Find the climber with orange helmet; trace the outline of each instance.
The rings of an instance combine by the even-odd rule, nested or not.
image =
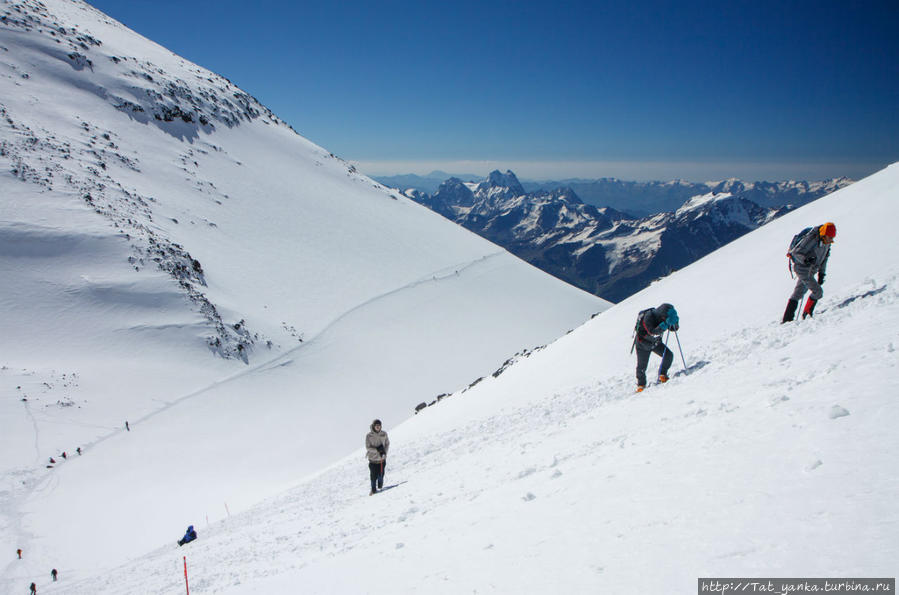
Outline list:
[[[787,255],[790,260],[791,271],[795,272],[797,279],[796,285],[785,310],[782,323],[792,321],[806,291],[811,293],[802,311],[802,318],[811,317],[816,304],[824,294],[821,286],[824,282],[827,262],[830,254],[830,249],[836,234],[835,223],[829,222],[822,225],[807,228],[795,236],[790,244]]]

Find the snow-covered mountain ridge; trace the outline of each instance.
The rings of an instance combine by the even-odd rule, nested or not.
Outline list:
[[[796,180],[749,182],[734,178],[719,181],[693,182],[682,180],[640,182],[623,180],[615,178],[585,179],[578,178],[549,181],[521,180],[520,184],[527,194],[541,194],[561,189],[571,189],[584,203],[599,207],[608,207],[630,213],[636,217],[676,210],[682,203],[693,196],[726,192],[752,201],[761,206],[777,208],[788,205],[795,208],[851,184],[854,180],[844,177],[816,181]],[[436,170],[427,176],[405,175],[373,177],[386,186],[403,190],[414,190],[427,194],[434,194],[442,183],[453,176],[467,181],[481,179],[473,174],[450,175]]]
[[[0,6],[0,162],[0,452],[0,549],[29,551],[20,566],[0,567],[0,591],[18,590],[21,575],[44,576],[44,565],[81,572],[101,559],[112,566],[156,546],[188,517],[216,520],[269,496],[356,448],[358,431],[378,415],[391,425],[411,415],[417,402],[464,387],[494,370],[513,353],[552,341],[608,304],[563,283],[355,171],[352,166],[295,133],[242,90],[131,31],[80,1],[27,0]],[[61,459],[81,447],[84,456]]]
[[[209,527],[187,551],[166,544],[121,569],[77,583],[72,592],[132,593],[176,590],[181,584],[180,555],[187,554],[192,583],[203,593],[292,592],[298,584],[311,593],[605,592],[618,593],[683,593],[695,591],[697,576],[891,577],[899,554],[899,483],[896,466],[899,372],[899,274],[889,234],[871,234],[872,225],[891,216],[899,185],[898,164],[761,227],[606,311],[553,344],[462,393],[451,396],[391,432],[386,491],[368,498],[362,450],[243,515]],[[798,228],[831,219],[838,227],[823,298],[814,319],[781,326],[779,318],[793,282],[783,266],[783,246]],[[677,361],[670,382],[634,395],[633,358],[628,349],[636,311],[665,301],[675,303],[681,315],[680,337],[688,370]]]
[[[736,181],[720,185],[719,189],[689,198],[674,211],[636,219],[609,207],[599,208],[586,204],[569,188],[527,193],[511,171],[504,174],[497,171],[476,186],[451,177],[433,195],[407,190],[409,197],[505,248],[538,267],[566,281],[611,301],[620,301],[657,279],[696,260],[753,229],[789,211],[792,207],[766,208],[744,198],[746,185]]]
[[[834,192],[852,183],[850,178],[838,177],[825,180],[814,181],[798,180],[748,182],[734,178],[723,180],[700,182],[690,182],[681,180],[638,182],[609,178],[594,180],[573,179],[569,180],[524,183],[525,190],[534,192],[562,187],[568,187],[575,191],[584,202],[598,206],[611,206],[617,209],[644,216],[675,210],[686,200],[694,196],[712,193],[730,193],[765,207],[777,208],[788,205],[798,207],[817,198]]]
[[[95,95],[136,122],[155,125],[161,131],[181,140],[198,141],[200,134],[211,135],[219,124],[230,127],[262,117],[266,123],[287,126],[255,100],[222,77],[178,59],[179,70],[162,68],[161,63],[124,54],[102,53],[103,41],[50,11],[41,1],[9,3],[0,20],[11,40],[22,41],[21,47],[43,59],[53,59],[66,64],[74,71],[68,81]],[[140,159],[134,152],[120,148],[124,141],[114,132],[82,119],[79,142],[66,142],[48,129],[32,129],[26,121],[14,119],[6,107],[0,105],[0,113],[10,134],[0,142],[0,156],[10,161],[10,174],[49,191],[61,185],[80,193],[85,204],[111,221],[131,244],[130,263],[138,270],[150,262],[171,274],[216,331],[207,338],[209,346],[223,356],[246,358],[250,347],[260,338],[238,322],[227,325],[204,291],[206,284],[201,263],[152,225],[154,198],[127,187],[109,166],[113,163],[139,174],[141,170]],[[7,62],[8,76],[24,93],[33,74],[25,65]],[[75,3],[65,9],[87,13],[118,33],[123,27],[87,5]],[[146,42],[142,58],[153,58],[164,64],[174,57],[162,48]],[[229,196],[216,192],[214,182],[195,180],[197,187],[208,191],[214,201],[226,200]],[[180,157],[183,173],[196,177],[188,167],[195,153],[189,147]],[[222,149],[210,144],[207,149],[197,148],[198,153]],[[189,70],[188,81],[178,77]]]
[[[98,56],[92,50],[101,50],[103,41],[80,29],[77,21],[68,21],[65,17],[78,17],[77,11],[90,14],[90,18],[99,20],[111,29],[125,30],[123,26],[86,4],[75,2],[69,7],[53,6],[59,12],[51,13],[47,5],[39,0],[26,0],[22,2],[8,2],[0,22],[12,30],[37,34],[57,44],[56,52],[45,47],[44,51],[60,60],[67,60],[75,71],[87,69],[99,76],[84,84],[84,88],[109,102],[112,106],[142,123],[179,121],[193,126],[181,127],[160,126],[161,130],[169,134],[197,138],[201,130],[214,132],[216,122],[231,127],[260,118],[272,124],[287,126],[255,99],[223,77],[178,58],[163,48],[151,43],[143,44],[141,58],[125,55],[106,54]],[[95,68],[94,59],[110,60],[116,66],[110,70]],[[165,69],[161,66],[173,57],[178,59],[180,73]],[[24,71],[19,74],[24,80],[31,75]]]

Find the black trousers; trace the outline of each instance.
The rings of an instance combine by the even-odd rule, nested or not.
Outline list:
[[[384,473],[386,469],[386,460],[384,461],[375,463],[370,461],[369,463],[371,486],[371,490],[374,491],[383,487]]]
[[[651,350],[644,348],[638,343],[636,347],[637,359],[636,376],[638,386],[646,386],[646,376],[645,372],[648,364],[651,352],[653,352],[663,357],[659,373],[666,375],[673,361],[673,353],[663,343],[658,342]]]

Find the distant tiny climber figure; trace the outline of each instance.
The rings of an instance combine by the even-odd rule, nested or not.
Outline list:
[[[126,430],[130,432],[130,428],[128,420],[127,422],[126,420],[125,425]]]
[[[79,447],[78,448],[77,446],[76,451],[79,456],[82,454],[82,449]]]
[[[197,534],[195,530],[193,525],[190,525],[187,530],[184,536],[177,542],[179,546],[183,546],[185,544],[197,539]]]
[[[18,559],[22,559],[22,551],[21,549],[17,549],[17,553]]]
[[[55,464],[56,462],[54,458],[50,456],[49,461],[51,464]]]
[[[829,258],[830,248],[836,234],[835,223],[828,222],[823,225],[807,228],[794,236],[787,253],[791,274],[795,272],[797,282],[790,298],[783,316],[782,323],[793,321],[798,306],[807,290],[811,293],[802,311],[802,319],[812,316],[816,304],[823,295],[822,286],[824,282],[827,262]]]
[[[366,436],[365,442],[366,450],[366,456],[369,464],[371,487],[370,495],[373,495],[383,488],[383,484],[386,465],[386,455],[389,449],[389,439],[387,433],[382,430],[382,425],[380,419],[375,419],[370,426],[371,431]]]
[[[673,305],[665,303],[656,308],[651,308],[641,311],[638,315],[635,327],[634,347],[636,348],[637,356],[636,376],[637,382],[636,392],[641,392],[646,386],[646,370],[650,356],[653,352],[662,357],[658,380],[661,384],[668,381],[668,372],[673,360],[673,354],[661,340],[661,335],[667,330],[677,331],[679,327],[679,317]]]
[[[64,450],[61,454],[61,455],[63,459],[67,459],[67,455],[65,451]]]
[[[33,581],[30,585],[30,595],[36,595],[37,591],[36,589],[36,585]]]
[[[55,581],[56,583],[58,573],[56,569],[55,568],[51,570],[51,577],[54,583]]]

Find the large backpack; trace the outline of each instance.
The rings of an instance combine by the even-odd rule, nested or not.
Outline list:
[[[638,314],[635,324],[632,344],[631,349],[632,354],[637,341],[637,335],[638,337],[640,327],[646,314],[654,310],[654,308],[650,308],[641,310]]]
[[[786,255],[788,259],[788,269],[790,272],[792,278],[793,276],[793,272],[792,268],[793,260],[793,252],[810,232],[817,228],[813,226],[804,229],[793,237],[789,245]]]
[[[789,245],[787,256],[792,258],[792,253],[795,249],[801,242],[805,236],[816,227],[812,226],[804,229],[800,232],[794,236]]]
[[[654,310],[652,307],[647,309],[641,310],[638,314],[636,321],[634,331],[638,331],[641,325],[646,314]]]

